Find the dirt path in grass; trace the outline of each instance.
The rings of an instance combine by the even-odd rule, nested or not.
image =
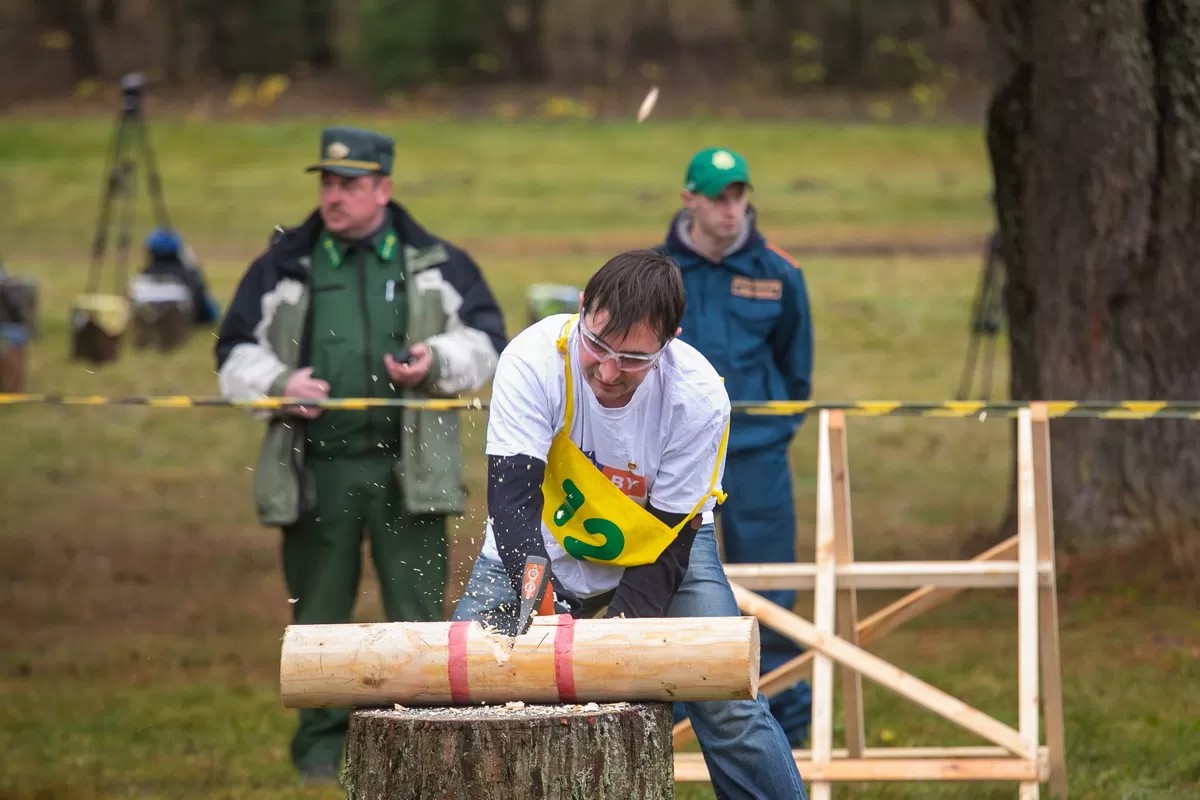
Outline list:
[[[834,258],[981,258],[989,234],[985,231],[946,231],[935,226],[863,228],[848,226],[773,229],[766,232],[771,242],[798,260],[817,257]],[[458,236],[442,231],[443,235],[482,261],[498,258],[533,258],[608,257],[624,250],[656,245],[662,242],[663,228],[644,230],[623,230],[582,233],[544,233]],[[228,243],[197,241],[196,245],[205,263],[249,261],[257,252],[258,242],[252,248]],[[20,256],[54,258],[68,256],[40,243],[37,253],[19,252]]]
[[[974,256],[982,253],[987,234],[983,232],[961,232],[947,233],[919,227],[871,230],[846,227],[782,229],[769,232],[770,241],[795,257],[828,256],[853,257],[891,256],[927,257]],[[619,231],[587,234],[547,234],[463,237],[459,242],[467,249],[494,257],[555,257],[609,255],[625,250],[656,244],[661,240],[662,232]]]

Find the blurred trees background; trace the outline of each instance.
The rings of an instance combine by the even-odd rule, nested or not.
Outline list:
[[[0,0],[0,66],[22,67],[28,82],[58,82],[60,91],[86,79],[111,80],[130,70],[145,70],[171,83],[317,71],[355,75],[376,91],[405,90],[431,84],[479,84],[513,82],[602,87],[632,75],[684,85],[742,85],[782,93],[821,89],[901,90],[941,83],[949,75],[983,76],[986,64],[982,0],[583,0]]]

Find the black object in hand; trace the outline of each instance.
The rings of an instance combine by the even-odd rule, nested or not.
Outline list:
[[[392,356],[395,361],[401,364],[408,365],[413,361],[415,357],[411,351],[411,347],[405,347],[403,350],[393,353]]]

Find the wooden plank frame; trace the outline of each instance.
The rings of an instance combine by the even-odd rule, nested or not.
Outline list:
[[[1067,800],[1067,784],[1049,449],[1049,415],[1045,403],[1035,403],[1017,413],[1018,534],[966,562],[854,562],[845,413],[826,409],[819,413],[816,548],[812,564],[739,564],[725,567],[741,611],[806,648],[805,652],[761,678],[759,690],[770,696],[812,673],[812,750],[792,750],[813,799],[830,798],[832,783],[887,781],[1010,781],[1016,783],[1020,800],[1038,800],[1042,784],[1048,782],[1051,798]],[[966,588],[1016,588],[1017,600],[1017,729],[1011,727],[862,649],[864,645],[947,601]],[[972,747],[866,747],[861,682],[864,675],[991,743]],[[676,782],[705,782],[710,777],[700,754],[677,751],[695,736],[687,720],[674,726]],[[813,589],[814,621],[810,622],[751,591],[749,587]],[[918,588],[862,621],[857,618],[857,589]],[[835,668],[841,679],[845,733],[844,747],[833,747],[833,699]],[[1045,729],[1045,744],[1041,744],[1041,720]]]

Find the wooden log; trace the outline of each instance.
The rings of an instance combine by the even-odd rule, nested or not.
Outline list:
[[[758,621],[752,617],[644,619],[580,619],[560,615],[535,619],[529,631],[513,640],[486,630],[478,622],[380,623],[287,626],[281,650],[280,679],[282,700],[286,707],[457,705],[519,701],[531,703],[641,701],[697,701],[753,699],[757,694],[759,650]]]
[[[346,788],[348,800],[406,800],[420,798],[477,798],[481,800],[573,800],[577,798],[617,798],[667,800],[674,797],[670,704],[608,704],[527,706],[512,709],[505,706],[361,710],[351,714],[347,743]]]

